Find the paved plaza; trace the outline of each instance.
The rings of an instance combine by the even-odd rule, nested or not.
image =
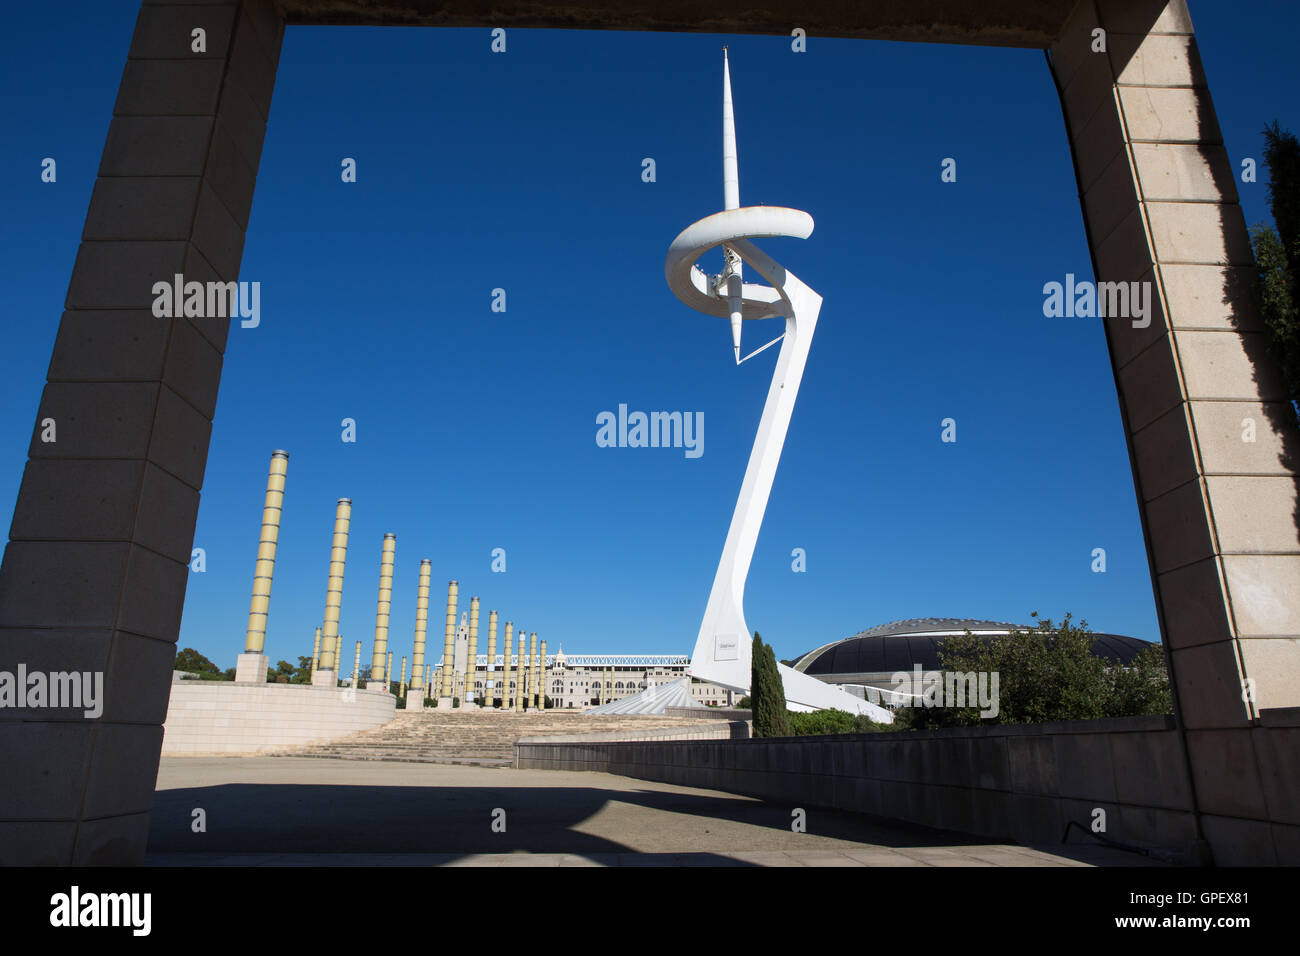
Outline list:
[[[1088,845],[1024,847],[879,821],[849,813],[806,807],[806,833],[791,830],[793,807],[725,793],[604,774],[294,757],[163,758],[151,816],[146,864],[158,866],[217,865],[501,866],[638,865],[701,866],[1143,866],[1155,862],[1139,855]],[[193,832],[196,808],[204,811],[205,832]]]

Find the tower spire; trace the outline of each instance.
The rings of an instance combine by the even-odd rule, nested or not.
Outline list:
[[[732,96],[727,49],[724,45],[724,71],[722,117],[723,153],[724,210],[739,209],[738,161]],[[725,282],[733,344],[736,362],[740,364],[741,325],[742,319],[742,259],[729,245],[724,245],[725,268],[722,276]]]
[[[724,190],[724,209],[730,210],[739,208],[738,164],[733,105],[727,50],[724,46],[724,69],[722,129],[723,133],[723,168]]]

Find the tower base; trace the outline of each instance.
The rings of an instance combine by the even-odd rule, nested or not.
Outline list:
[[[327,670],[323,669],[318,669],[312,673],[312,686],[334,688],[337,686],[336,670],[332,669]]]
[[[237,659],[235,683],[266,683],[269,658],[265,654],[247,653],[239,654]]]
[[[439,697],[437,701],[436,708],[438,710],[449,710],[453,709],[453,698],[449,697]]]

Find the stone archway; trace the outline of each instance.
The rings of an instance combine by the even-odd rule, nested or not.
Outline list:
[[[0,669],[101,671],[105,676],[105,710],[96,721],[50,710],[10,711],[0,723],[0,763],[19,769],[24,783],[0,796],[0,863],[134,863],[143,856],[200,493],[229,320],[158,320],[150,313],[152,283],[179,273],[198,281],[237,280],[284,28],[288,23],[597,28],[782,34],[798,26],[813,35],[1048,48],[1074,158],[1085,226],[1098,282],[1150,282],[1154,298],[1149,325],[1108,319],[1107,338],[1131,458],[1164,644],[1170,653],[1186,762],[1207,840],[1299,841],[1295,819],[1280,816],[1271,791],[1296,772],[1281,748],[1251,734],[1262,723],[1294,734],[1300,695],[1300,542],[1295,471],[1300,445],[1249,294],[1250,243],[1183,0],[1004,0],[976,5],[950,0],[815,5],[791,0],[761,0],[740,19],[702,16],[699,6],[646,0],[531,3],[416,0],[374,6],[357,0],[216,0],[201,6],[144,1],[136,26],[70,284],[0,573]],[[195,25],[207,30],[206,53],[189,52]],[[42,443],[40,421],[57,420],[58,443]],[[1238,439],[1243,418],[1257,421],[1253,445]],[[1092,31],[1107,32],[1107,52],[1092,52]]]

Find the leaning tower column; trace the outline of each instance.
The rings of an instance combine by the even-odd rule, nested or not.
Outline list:
[[[527,662],[526,653],[526,635],[522,628],[519,635],[515,700],[515,710],[523,712],[525,704],[525,683]]]
[[[489,611],[487,665],[484,677],[484,693],[485,705],[491,708],[494,704],[494,687],[495,663],[498,615],[496,610]]]
[[[384,669],[387,652],[395,546],[395,534],[388,533],[384,538],[381,556],[381,569],[371,670],[371,675],[366,685],[368,690],[373,684],[381,684],[382,678],[387,676]],[[382,682],[382,688],[387,691],[387,684]]]
[[[527,699],[529,708],[534,710],[537,706],[537,632],[532,632],[531,636],[529,656],[529,682]]]
[[[503,710],[514,711],[514,696],[510,688],[512,677],[513,633],[513,622],[507,622],[505,627],[503,647],[503,671],[501,689],[501,706]]]
[[[449,709],[453,708],[455,664],[455,635],[458,598],[458,581],[449,581],[446,611],[444,643],[444,654],[441,678],[441,688],[437,704],[437,709]]]
[[[246,636],[245,651],[237,658],[236,683],[265,683],[267,675],[268,659],[264,652],[265,635],[286,478],[288,451],[276,450],[272,455],[268,477]]]
[[[545,711],[545,704],[547,687],[546,664],[546,643],[544,639],[540,642],[539,659],[540,668],[539,673],[539,699],[538,708]]]
[[[341,645],[339,635],[339,623],[341,608],[341,598],[348,542],[352,501],[348,498],[340,498],[337,503],[329,569],[326,610],[323,624],[321,658],[318,669],[313,674],[312,683],[317,686],[336,687]]]
[[[415,627],[411,682],[409,690],[416,693],[416,709],[422,709],[425,695],[424,670],[424,665],[430,586],[431,560],[423,559],[420,566]],[[406,709],[412,709],[409,701]]]

